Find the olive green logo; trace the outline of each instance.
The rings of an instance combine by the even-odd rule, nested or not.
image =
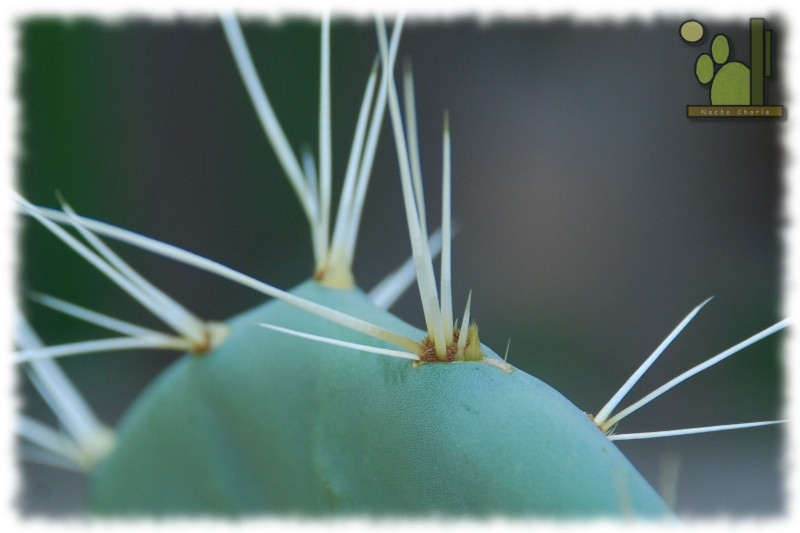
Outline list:
[[[687,117],[783,117],[783,107],[778,105],[765,105],[765,79],[773,76],[773,31],[765,28],[765,19],[753,18],[750,22],[750,66],[733,58],[731,41],[727,35],[717,34],[711,39],[709,48],[696,58],[694,69],[695,79],[708,90],[710,105],[687,105]],[[693,44],[701,43],[706,34],[706,28],[697,20],[687,20],[680,25],[680,36],[686,43]]]

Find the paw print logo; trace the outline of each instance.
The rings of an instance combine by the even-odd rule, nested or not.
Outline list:
[[[750,51],[749,66],[743,62],[732,57],[732,43],[728,36],[719,32],[711,40],[710,47],[698,55],[695,61],[694,73],[697,80],[703,85],[708,87],[711,107],[720,106],[737,106],[736,116],[760,115],[782,116],[782,106],[765,106],[765,79],[772,76],[773,35],[771,30],[765,28],[765,19],[750,19]],[[680,25],[680,37],[688,44],[702,44],[706,33],[705,27],[698,20],[687,20]],[[727,108],[723,114],[717,110],[709,110],[708,106],[689,106],[690,116],[703,116],[707,111],[710,116],[732,116],[731,110]],[[700,114],[692,114],[692,108],[702,109]]]
[[[718,34],[712,40],[710,53],[704,53],[698,56],[695,65],[695,75],[699,82],[705,85],[710,84],[710,99],[712,105],[750,105],[750,69],[743,63],[730,60],[730,47],[728,39],[724,34]]]

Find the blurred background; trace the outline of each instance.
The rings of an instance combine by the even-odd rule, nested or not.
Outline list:
[[[688,312],[711,294],[715,297],[632,391],[626,405],[680,373],[781,319],[782,121],[686,118],[685,105],[709,103],[708,90],[694,79],[694,63],[716,33],[725,33],[733,44],[733,59],[749,63],[748,21],[703,20],[708,37],[691,46],[679,38],[680,20],[579,23],[564,19],[511,19],[482,22],[465,18],[448,21],[408,20],[398,59],[413,61],[429,221],[440,217],[441,134],[444,111],[449,109],[453,151],[453,213],[462,226],[453,250],[455,307],[461,312],[470,288],[483,342],[502,354],[510,337],[509,362],[551,384],[584,411],[596,412]],[[214,19],[155,22],[135,19],[111,23],[39,18],[20,22],[18,84],[21,112],[18,187],[33,202],[55,207],[57,190],[81,213],[181,246],[284,288],[291,288],[311,275],[312,257],[307,223],[257,120],[218,23]],[[770,516],[786,513],[782,427],[764,428],[618,444],[656,489],[666,483],[665,465],[678,465],[675,507],[681,517]],[[637,432],[781,418],[784,397],[780,333],[684,383],[622,422],[618,432]],[[244,33],[277,114],[295,150],[317,146],[319,31],[315,20],[243,20]],[[35,223],[20,219],[19,291],[37,290],[144,325],[160,327],[141,307]],[[360,287],[369,289],[410,254],[393,143],[386,117],[360,233],[355,272]],[[115,426],[132,400],[176,355],[158,351],[65,358],[63,366],[105,422]],[[336,20],[332,30],[334,172],[340,185],[365,81],[377,50],[371,21]],[[140,272],[205,319],[224,319],[262,302],[262,296],[215,277],[130,248],[111,243]],[[17,504],[25,514],[79,514],[85,505],[82,476],[21,462],[22,485]],[[109,334],[33,304],[24,304],[30,320],[48,344],[99,338]],[[783,104],[781,46],[784,27],[779,19],[766,21],[774,31],[775,75],[766,85],[768,104]],[[22,375],[18,385],[25,411],[54,424],[54,419]],[[393,310],[415,326],[424,325],[418,295],[411,289]]]

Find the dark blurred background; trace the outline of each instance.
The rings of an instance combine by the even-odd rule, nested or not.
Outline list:
[[[644,377],[623,406],[698,363],[781,319],[782,121],[686,118],[686,104],[708,104],[708,90],[693,77],[695,58],[710,48],[710,37],[690,46],[680,39],[678,18],[644,22],[578,24],[567,19],[408,21],[398,57],[413,60],[429,221],[440,215],[441,132],[443,111],[449,110],[453,143],[453,211],[463,228],[454,242],[454,292],[459,315],[470,288],[483,342],[501,353],[511,337],[510,362],[552,385],[584,411],[596,412],[690,309],[712,294],[715,298]],[[100,22],[41,18],[20,22],[18,86],[21,103],[19,189],[33,202],[54,207],[59,190],[78,212],[176,244],[287,289],[302,282],[313,270],[308,226],[256,118],[218,23],[214,20]],[[783,428],[766,428],[618,444],[656,488],[664,483],[663,465],[679,463],[676,509],[681,516],[785,514]],[[781,418],[782,411],[781,335],[776,335],[688,381],[622,422],[618,432],[634,432]],[[245,34],[274,107],[294,148],[317,145],[319,30],[314,20],[243,21]],[[41,228],[21,220],[20,293],[33,289],[149,326],[161,327],[132,300]],[[386,117],[354,264],[358,284],[367,290],[410,254],[395,155]],[[372,23],[337,19],[332,31],[334,170],[340,184],[363,89],[377,47]],[[104,421],[114,426],[135,397],[176,354],[141,352],[64,359],[63,365]],[[137,269],[203,318],[223,319],[261,302],[262,296],[218,278],[124,246],[114,245]],[[22,463],[23,483],[18,502],[24,513],[75,513],[84,508],[83,477],[46,467]],[[37,331],[49,344],[96,338],[109,334],[32,304],[25,307]],[[724,32],[734,44],[733,58],[749,64],[748,21],[703,20],[708,37]],[[769,19],[775,38],[775,76],[767,82],[767,104],[783,104],[782,20]],[[394,311],[414,325],[424,325],[417,294],[410,290]],[[52,423],[53,419],[28,383],[19,378],[26,411]]]

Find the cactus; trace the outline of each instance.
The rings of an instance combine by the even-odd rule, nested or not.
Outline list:
[[[437,362],[449,353],[436,338],[437,321],[426,315],[445,315],[448,275],[443,268],[437,293],[425,244],[421,188],[412,178],[417,155],[404,156],[398,144],[400,166],[406,165],[405,200],[409,232],[416,226],[417,270],[423,299],[441,295],[433,307],[425,305],[427,333],[411,327],[375,305],[358,289],[348,287],[350,270],[341,262],[325,261],[327,247],[318,236],[333,233],[333,213],[318,218],[332,224],[327,230],[311,221],[316,277],[288,293],[377,325],[411,342],[392,340],[383,332],[380,341],[364,334],[363,324],[330,322],[331,313],[315,307],[324,317],[315,317],[296,307],[297,301],[248,277],[250,286],[282,300],[268,302],[227,321],[225,328],[201,322],[198,331],[188,327],[169,341],[197,353],[185,355],[148,387],[120,424],[114,451],[95,465],[91,460],[91,507],[98,512],[195,513],[238,514],[263,511],[487,514],[498,513],[567,516],[622,515],[665,516],[667,507],[606,436],[617,422],[611,412],[622,397],[617,396],[592,420],[553,389],[528,374],[505,364],[502,358],[484,345],[478,352],[477,328],[456,339],[455,331],[443,333],[446,345],[463,344],[453,350],[456,362]],[[108,233],[107,227],[88,222],[66,207],[64,216],[28,206],[29,213],[70,225],[88,240]],[[322,339],[297,338],[291,331],[403,353],[407,359],[359,353],[350,347],[322,345]],[[408,114],[404,132],[395,96],[388,92],[395,141],[408,137],[408,148],[414,147]],[[419,343],[427,335],[433,347],[429,360],[421,365],[407,360],[426,356]],[[176,253],[195,266],[211,267],[211,263]],[[100,253],[100,260],[124,272],[123,265]],[[451,239],[443,235],[443,262]],[[671,334],[670,341],[688,322],[694,312]],[[666,346],[666,341],[648,361],[648,366]],[[46,296],[38,300],[66,308]],[[461,323],[468,326],[469,305]],[[192,331],[208,333],[190,340]],[[320,155],[320,170],[324,169],[326,155]]]

